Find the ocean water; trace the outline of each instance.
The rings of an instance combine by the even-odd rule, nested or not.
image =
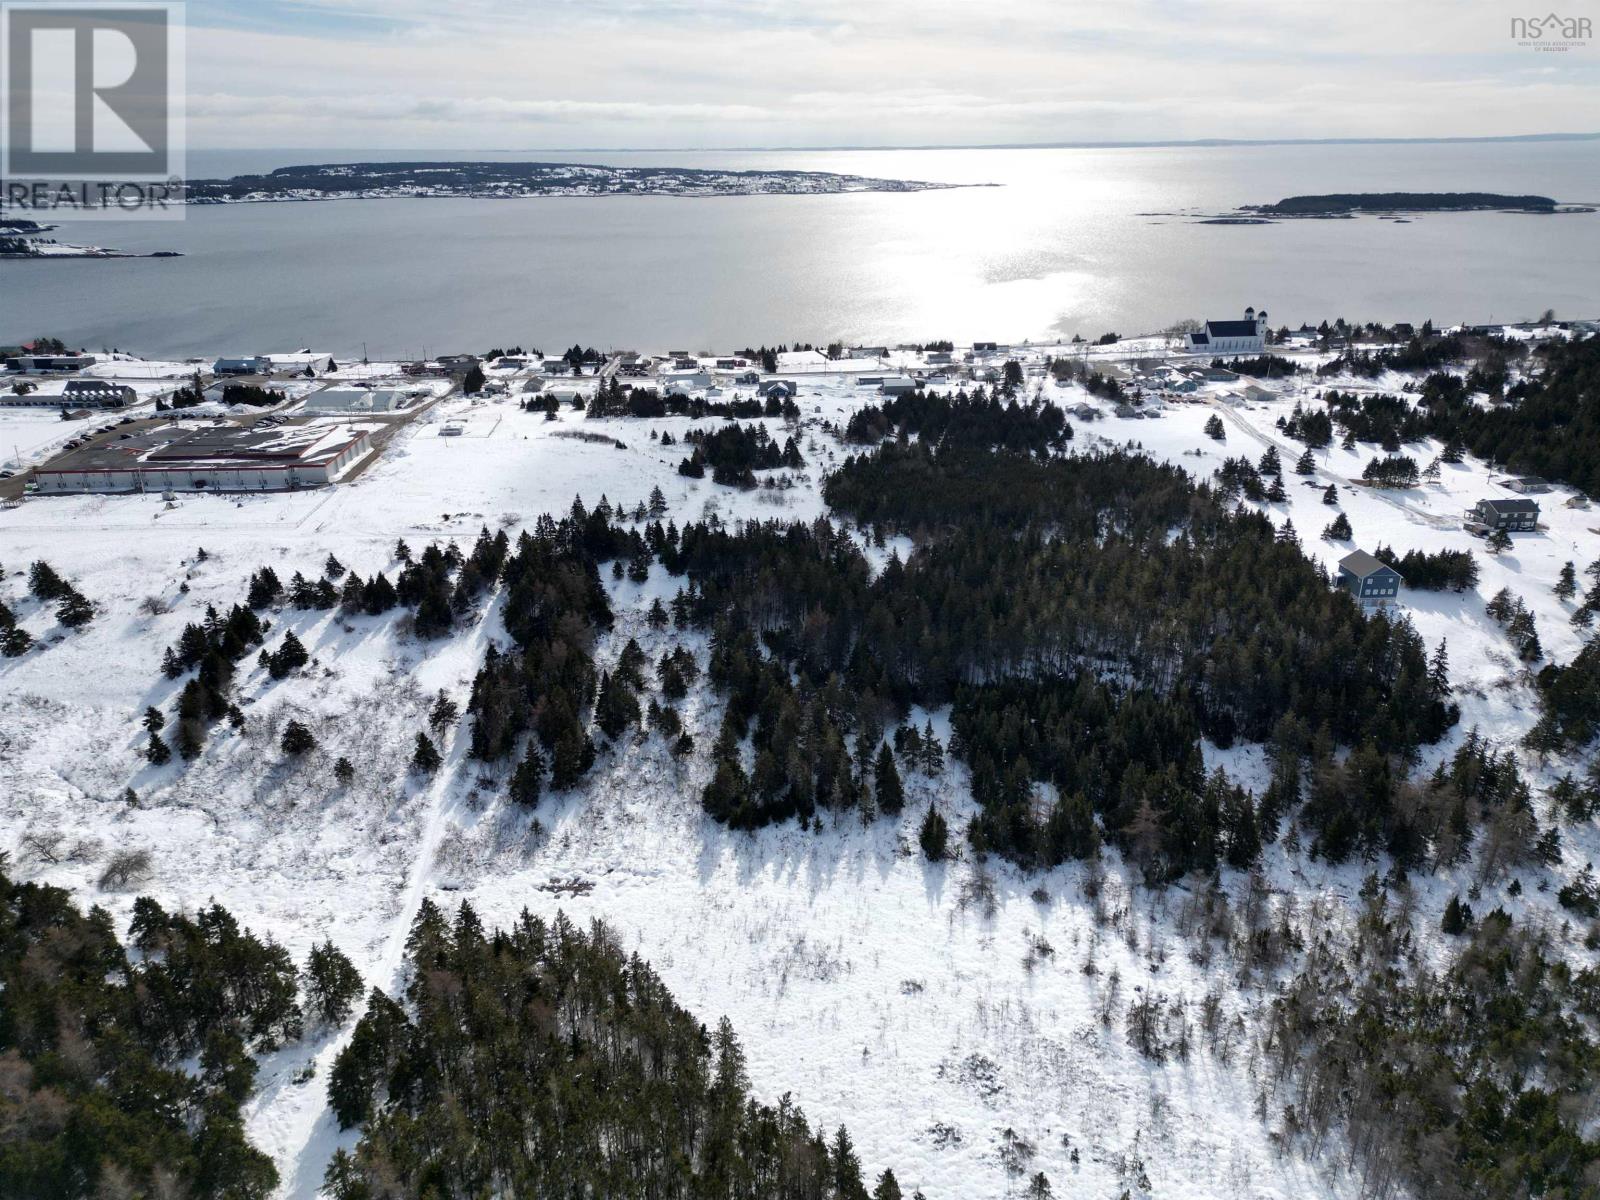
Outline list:
[[[151,355],[269,352],[308,346],[346,356],[405,357],[506,345],[714,349],[792,341],[1011,340],[1155,332],[1185,317],[1234,317],[1248,305],[1269,310],[1274,325],[1343,318],[1448,322],[1530,318],[1550,307],[1562,316],[1600,317],[1600,215],[1437,214],[1400,223],[1371,218],[1236,227],[1198,224],[1193,216],[1315,191],[1472,190],[1548,194],[1564,202],[1600,201],[1595,142],[773,152],[193,152],[189,174],[214,177],[296,163],[449,157],[821,170],[982,186],[919,193],[678,199],[662,197],[353,201],[194,208],[182,222],[69,224],[55,236],[137,251],[177,249],[185,258],[0,263],[0,344],[46,333],[92,348],[117,347]]]

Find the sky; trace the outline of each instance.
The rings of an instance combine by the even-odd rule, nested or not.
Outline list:
[[[1501,0],[1349,0],[1334,6],[1209,0],[534,0],[189,0],[187,17],[190,148],[674,148],[951,145],[1233,139],[1499,136],[1600,130],[1600,38],[1558,53],[1519,44],[1510,26],[1524,8]],[[1563,0],[1566,10],[1600,25],[1597,0]]]

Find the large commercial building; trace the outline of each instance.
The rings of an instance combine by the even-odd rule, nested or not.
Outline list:
[[[78,409],[120,409],[133,404],[137,398],[134,388],[101,380],[79,379],[68,381],[61,392],[29,391],[21,395],[8,389],[0,389],[0,405],[11,407]]]
[[[6,358],[3,363],[7,370],[16,373],[51,374],[72,373],[94,365],[97,361],[94,356],[78,354],[49,355],[24,354]]]
[[[282,427],[270,429],[243,429],[229,426],[190,430],[170,424],[84,448],[53,460],[33,473],[41,493],[201,491],[226,492],[299,489],[328,485],[373,449],[368,431],[354,428]]]

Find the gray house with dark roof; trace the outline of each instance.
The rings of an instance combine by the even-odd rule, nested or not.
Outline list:
[[[1404,580],[1398,571],[1366,551],[1356,550],[1345,556],[1338,564],[1338,583],[1365,607],[1386,605],[1395,602]]]
[[[1537,502],[1528,498],[1506,499],[1481,499],[1465,516],[1464,524],[1470,531],[1487,533],[1498,529],[1508,532],[1531,532],[1537,530],[1541,509]]]

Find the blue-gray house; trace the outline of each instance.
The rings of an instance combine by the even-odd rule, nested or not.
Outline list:
[[[1364,606],[1379,606],[1395,603],[1404,580],[1398,571],[1366,551],[1356,550],[1345,556],[1339,563],[1339,585],[1347,590]]]

